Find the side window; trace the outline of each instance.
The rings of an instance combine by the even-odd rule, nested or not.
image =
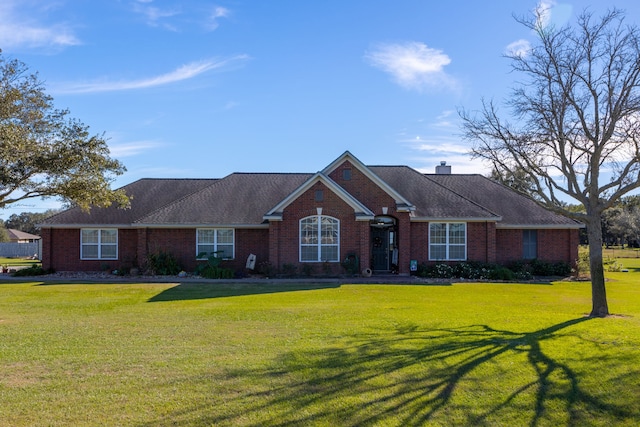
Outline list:
[[[523,259],[533,259],[537,258],[537,230],[523,230]]]
[[[81,229],[80,258],[84,260],[90,260],[94,259],[98,260],[102,259],[113,260],[118,258],[118,229],[103,229],[93,228],[91,229]]]
[[[430,223],[429,228],[429,260],[466,260],[466,223]]]
[[[235,242],[234,229],[220,229],[213,228],[209,229],[196,229],[196,257],[205,258],[213,254],[220,258],[231,259],[235,258]]]

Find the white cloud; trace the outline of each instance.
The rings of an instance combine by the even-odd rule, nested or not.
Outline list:
[[[144,153],[155,149],[158,147],[162,146],[165,144],[155,141],[137,141],[123,144],[113,144],[109,146],[110,154],[112,157],[117,158],[129,157]]]
[[[161,27],[173,31],[177,31],[176,27],[169,23],[162,21],[166,18],[170,18],[181,14],[182,12],[178,8],[170,9],[161,9],[151,5],[152,1],[150,0],[137,0],[133,5],[133,11],[142,15],[145,19],[147,24],[154,27]]]
[[[370,64],[390,74],[398,84],[408,89],[423,90],[445,87],[457,90],[458,82],[444,71],[444,66],[451,64],[451,59],[440,50],[431,48],[421,42],[408,42],[403,44],[379,44],[371,51],[366,53],[365,58]]]
[[[412,153],[410,159],[410,163],[419,171],[423,173],[435,173],[435,167],[444,161],[452,167],[452,173],[461,174],[479,174],[486,175],[491,169],[481,161],[472,159],[470,153],[469,146],[465,144],[455,137],[444,135],[436,135],[429,138],[422,138],[411,141],[405,141]]]
[[[535,9],[535,14],[537,18],[536,26],[539,28],[543,28],[548,26],[551,22],[552,10],[556,4],[556,0],[541,0],[537,5]]]
[[[179,31],[186,26],[192,26],[195,21],[207,31],[214,31],[220,26],[220,19],[229,17],[231,13],[229,9],[219,6],[214,6],[212,10],[205,12],[201,10],[189,10],[188,4],[181,4],[177,6],[160,8],[153,5],[153,0],[135,0],[132,6],[132,10],[136,13],[144,17],[146,24],[152,27],[163,28],[175,32]]]
[[[219,18],[226,18],[230,15],[230,11],[226,8],[217,6],[209,16],[209,20],[206,26],[208,30],[212,31],[218,28],[219,24]]]
[[[248,55],[238,55],[222,60],[208,60],[186,64],[171,72],[157,76],[144,79],[125,81],[104,81],[84,83],[70,83],[57,86],[53,85],[52,92],[69,94],[70,93],[92,93],[142,89],[165,85],[193,78],[212,70],[221,68],[248,59]]]
[[[570,20],[573,15],[573,5],[569,3],[559,3],[554,0],[541,0],[537,5],[534,12],[537,17],[536,27],[540,28],[551,27],[559,28],[565,25]]]
[[[77,45],[81,43],[74,33],[73,29],[67,23],[46,23],[44,19],[38,20],[39,11],[35,6],[12,0],[3,0],[0,4],[0,45],[3,49],[24,48],[63,47]]]
[[[424,152],[436,153],[453,154],[459,155],[462,154],[468,154],[470,150],[468,146],[462,143],[457,139],[447,136],[437,136],[425,138],[425,137],[418,136],[413,140],[406,140],[400,142],[409,142],[413,150]]]
[[[521,39],[511,43],[506,47],[505,51],[506,55],[511,56],[526,57],[529,53],[531,49],[531,45],[530,42],[524,39]]]

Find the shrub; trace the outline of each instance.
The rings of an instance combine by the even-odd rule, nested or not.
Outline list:
[[[177,275],[182,270],[176,258],[171,254],[160,250],[159,252],[153,253],[148,256],[147,263],[147,270],[153,274],[164,275]]]
[[[308,277],[313,275],[314,273],[314,266],[311,264],[304,264],[302,268],[303,272],[303,276],[304,275]]]
[[[514,273],[509,269],[505,267],[499,266],[493,269],[489,273],[489,280],[496,280],[513,281],[515,277]]]
[[[584,250],[580,250],[578,255],[578,259],[576,261],[576,266],[574,272],[575,275],[579,277],[583,275],[587,275],[590,271],[590,263],[589,252]]]
[[[322,266],[323,273],[325,276],[329,276],[333,274],[333,268],[332,263],[325,261]]]
[[[34,265],[27,268],[16,270],[13,274],[12,272],[12,276],[16,277],[35,276],[49,274],[50,272],[44,270],[41,265]]]
[[[606,265],[606,268],[608,272],[618,272],[622,271],[623,267],[623,265],[614,260],[613,262]]]
[[[268,261],[264,261],[260,263],[259,263],[257,271],[261,274],[265,275],[267,277],[273,277],[275,274],[275,269],[272,263]]]
[[[282,266],[282,274],[285,276],[293,276],[297,273],[297,269],[296,265],[288,263],[284,263]]]
[[[228,268],[221,267],[222,258],[217,256],[220,252],[210,254],[207,258],[207,262],[203,264],[199,264],[196,268],[195,273],[200,276],[205,278],[212,279],[228,279],[234,277],[234,273],[232,269]],[[202,258],[207,254],[201,253],[197,258]]]
[[[348,254],[345,259],[341,264],[348,274],[357,274],[359,271],[359,261],[358,257],[354,254]]]
[[[455,277],[477,280],[489,279],[491,272],[499,266],[493,264],[470,261],[466,262],[459,263],[454,267],[454,271]]]
[[[234,272],[231,268],[216,267],[208,264],[204,264],[198,266],[195,273],[204,278],[211,279],[229,279],[234,277]]]

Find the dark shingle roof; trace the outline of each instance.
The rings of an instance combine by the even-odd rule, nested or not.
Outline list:
[[[47,225],[89,225],[112,224],[131,224],[148,213],[187,195],[206,187],[218,181],[217,179],[141,179],[123,187],[127,195],[132,196],[131,209],[121,209],[115,205],[108,208],[100,208],[94,207],[87,213],[78,208],[74,208],[64,211],[46,219],[43,223]]]
[[[429,219],[458,218],[456,219],[468,218],[494,220],[498,219],[498,214],[451,191],[415,170],[406,166],[370,166],[372,171],[412,203],[416,208],[413,217]]]
[[[97,226],[101,225],[176,226],[220,225],[237,226],[262,224],[264,215],[295,191],[314,175],[306,173],[234,173],[220,179],[141,179],[122,188],[133,197],[130,209],[120,209],[115,206],[107,208],[92,208],[90,212],[83,212],[78,208],[73,208],[53,216],[44,221],[43,226]],[[413,218],[420,220],[444,219],[497,221],[499,227],[520,226],[545,226],[576,227],[576,222],[540,207],[534,202],[506,187],[480,175],[426,175],[406,166],[369,166],[370,170],[416,208],[412,213]]]
[[[259,224],[263,222],[263,215],[313,175],[309,174],[280,173],[234,173],[201,190],[151,213],[135,222],[142,224],[211,224],[238,225]]]
[[[437,174],[433,175],[425,175],[426,179],[436,182],[467,199],[476,203],[501,216],[502,219],[497,226],[562,226],[575,227],[580,225],[576,221],[555,213],[544,208],[528,198],[517,193],[513,190],[499,183],[481,175],[456,175]]]

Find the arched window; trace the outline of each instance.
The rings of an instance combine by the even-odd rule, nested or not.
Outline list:
[[[319,215],[317,216],[310,216],[300,220],[300,262],[338,262],[340,258],[339,241],[339,220],[328,216]]]

